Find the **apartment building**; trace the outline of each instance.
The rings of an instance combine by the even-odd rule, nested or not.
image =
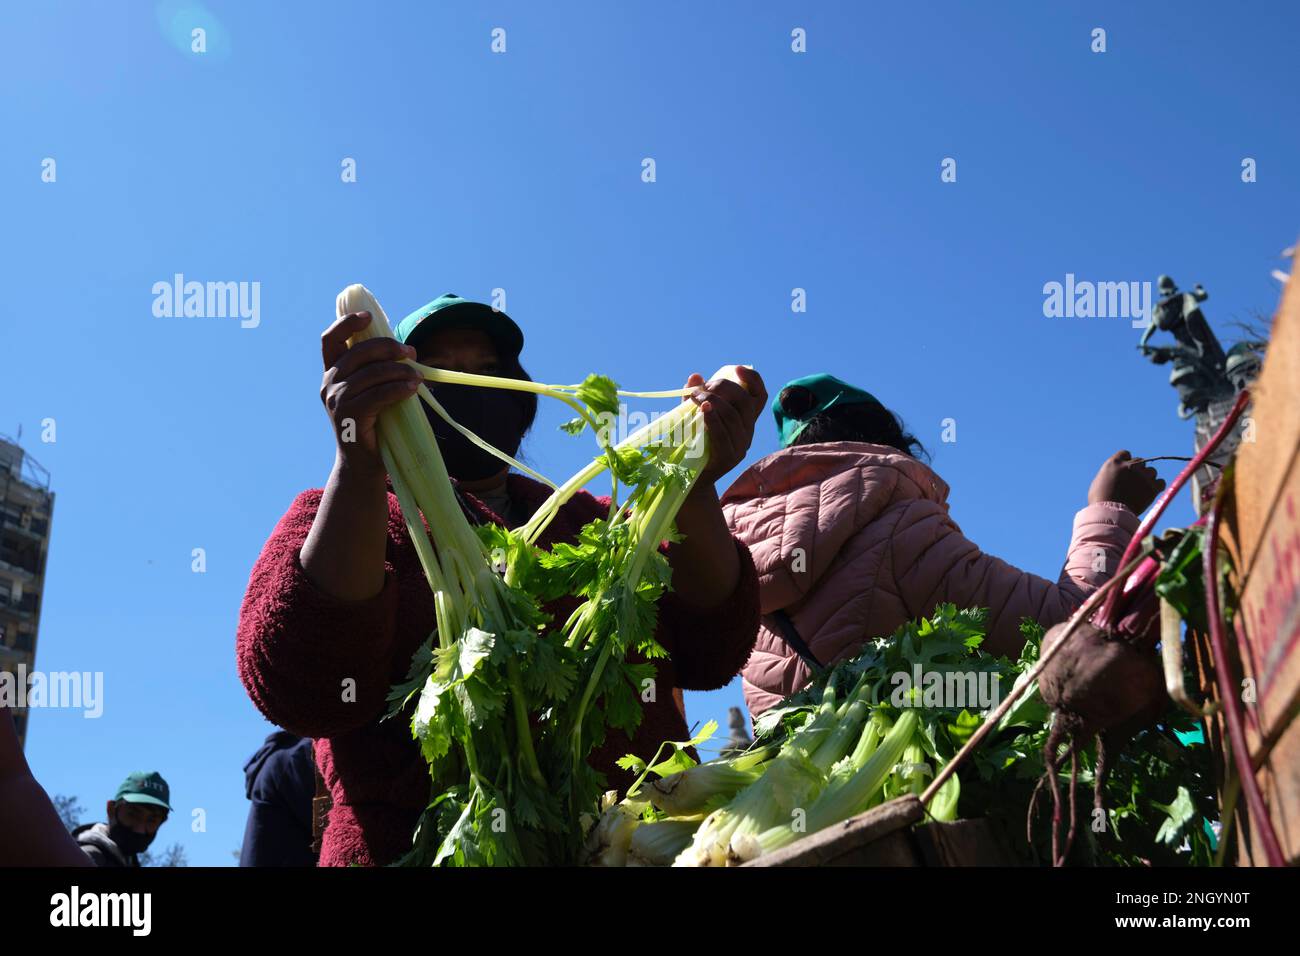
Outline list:
[[[12,439],[0,435],[0,669],[18,675],[20,665],[25,665],[21,673],[30,674],[33,670],[54,499],[54,495],[49,489],[49,474]],[[20,740],[25,744],[28,718],[26,708],[13,711]]]

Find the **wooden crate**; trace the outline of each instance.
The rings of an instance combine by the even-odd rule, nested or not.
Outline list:
[[[1224,545],[1232,559],[1243,612],[1235,619],[1238,680],[1252,681],[1254,701],[1245,700],[1247,737],[1260,784],[1284,854],[1293,864],[1300,860],[1300,722],[1294,720],[1300,703],[1300,329],[1300,282],[1290,279],[1274,324],[1264,367],[1254,388],[1249,426],[1255,440],[1243,443],[1238,451],[1233,494],[1225,506]],[[1265,862],[1257,840],[1241,841],[1240,864],[1251,865]],[[1219,719],[1211,727],[1217,753],[1223,754],[1224,727]]]
[[[806,837],[781,850],[744,865],[789,867],[808,866],[922,866],[1015,865],[1019,863],[985,820],[962,820],[950,823],[924,823],[924,811],[915,796],[896,799],[843,822]]]

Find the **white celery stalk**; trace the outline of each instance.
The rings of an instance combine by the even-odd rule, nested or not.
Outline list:
[[[847,819],[867,809],[871,799],[879,791],[921,727],[919,717],[914,709],[905,709],[877,746],[879,723],[875,719],[880,712],[873,713],[853,756],[836,767],[828,784],[808,808],[800,832],[787,823],[732,842],[732,855],[739,860],[746,861],[788,845],[801,837]],[[863,762],[854,766],[855,759],[869,753]]]

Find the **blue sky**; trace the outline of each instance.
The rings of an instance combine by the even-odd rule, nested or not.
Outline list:
[[[15,433],[51,472],[56,503],[37,668],[105,672],[105,715],[34,711],[27,754],[50,793],[76,794],[95,816],[128,770],[155,767],[170,781],[177,812],[158,843],[182,842],[193,864],[228,865],[245,823],[242,763],[271,729],[250,704],[235,673],[232,636],[248,573],[266,536],[298,490],[324,483],[334,448],[319,401],[319,338],[342,286],[364,281],[395,318],[444,291],[482,300],[499,287],[527,337],[524,362],[538,380],[569,383],[598,370],[635,389],[666,388],[731,361],[755,365],[771,387],[823,370],[867,387],[900,413],[932,452],[961,528],[987,551],[1054,579],[1092,474],[1109,453],[1188,454],[1192,438],[1165,375],[1134,351],[1138,333],[1125,318],[1044,318],[1043,285],[1054,280],[1153,281],[1162,271],[1210,290],[1206,311],[1216,325],[1274,310],[1280,286],[1269,276],[1300,226],[1294,4],[867,4],[805,3],[630,4],[8,3],[0,14],[8,51],[0,63],[2,274],[12,295],[4,320],[0,432]],[[196,281],[260,282],[260,325],[242,329],[237,318],[155,318],[151,288],[179,272]],[[531,463],[556,479],[574,472],[591,449],[556,432],[565,410],[546,407],[525,449]],[[691,720],[718,717],[741,698],[737,688],[687,698]],[[762,420],[750,460],[775,450],[775,430]],[[207,27],[208,53],[190,52],[190,25]],[[343,158],[356,159],[357,183],[340,182]],[[207,832],[191,832],[190,809],[205,809]],[[206,549],[207,573],[191,573],[193,548]],[[807,30],[807,53],[791,52],[793,28]],[[793,288],[807,289],[807,312],[791,312]],[[957,442],[940,441],[942,419],[956,419]],[[957,182],[940,182],[940,163],[956,159]],[[1094,27],[1106,29],[1106,53],[1090,52]],[[656,160],[657,182],[641,182],[643,158]],[[1257,161],[1257,182],[1241,182],[1245,157]],[[506,53],[490,51],[495,27],[506,30]],[[58,440],[41,443],[42,420],[53,418]],[[44,159],[56,160],[56,182],[41,181]]]

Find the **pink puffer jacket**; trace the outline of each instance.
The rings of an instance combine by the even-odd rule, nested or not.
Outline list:
[[[1138,525],[1138,517],[1123,505],[1108,502],[1087,506],[1077,513],[1065,566],[1056,584],[1008,565],[966,539],[947,511],[948,485],[923,463],[894,449],[876,445],[840,442],[798,446],[769,455],[744,472],[723,497],[723,509],[733,533],[749,547],[758,571],[764,625],[742,674],[745,699],[754,716],[804,685],[812,675],[808,666],[772,628],[771,612],[784,609],[815,658],[823,664],[851,656],[866,639],[889,634],[908,620],[930,614],[939,603],[989,608],[988,650],[1015,657],[1023,643],[1017,628],[1023,616],[1049,626],[1064,619],[1115,571],[1122,552]]]

